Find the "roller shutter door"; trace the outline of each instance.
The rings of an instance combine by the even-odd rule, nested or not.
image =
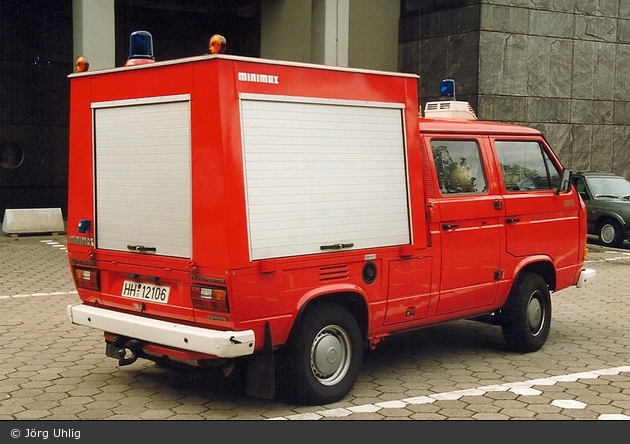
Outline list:
[[[127,245],[141,245],[147,247],[155,247],[155,254],[191,258],[191,195],[190,108],[187,95],[149,100],[108,102],[94,105],[95,137],[95,161],[96,243],[98,248],[125,251],[129,251]]]
[[[338,244],[352,245],[349,249],[372,248],[410,243],[410,229],[402,105],[352,103],[308,102],[241,96],[241,108],[250,256],[251,260],[327,252],[326,247]]]

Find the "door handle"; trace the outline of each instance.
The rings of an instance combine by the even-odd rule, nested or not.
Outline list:
[[[507,224],[514,224],[520,221],[520,218],[507,218],[506,221]]]
[[[330,245],[324,245],[320,246],[321,251],[322,250],[338,250],[346,248],[352,248],[354,245],[354,243],[339,243]]]
[[[460,224],[446,224],[446,223],[442,225],[442,228],[445,230],[449,230],[454,229],[460,226],[458,225]]]
[[[156,252],[156,247],[147,247],[140,245],[127,245],[127,249],[132,251],[145,252]]]

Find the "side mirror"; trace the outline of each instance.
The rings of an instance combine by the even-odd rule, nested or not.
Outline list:
[[[562,171],[560,179],[560,183],[559,187],[556,191],[556,194],[559,194],[563,192],[569,192],[571,189],[571,180],[572,172],[570,169],[564,168]]]

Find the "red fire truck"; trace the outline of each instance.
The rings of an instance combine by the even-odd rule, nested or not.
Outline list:
[[[174,362],[206,367],[244,366],[247,394],[267,398],[275,397],[279,362],[286,366],[290,393],[302,404],[326,404],[348,395],[359,375],[365,347],[372,348],[393,334],[470,317],[500,326],[507,342],[516,352],[534,352],[545,344],[551,324],[551,294],[571,286],[581,286],[596,273],[582,267],[587,254],[585,209],[565,170],[540,131],[522,126],[479,121],[468,104],[454,100],[454,90],[445,82],[451,100],[429,102],[420,114],[416,75],[229,56],[219,52],[157,63],[150,58],[118,68],[71,73],[71,97],[68,235],[69,262],[81,302],[67,307],[72,323],[104,331],[106,354],[125,366],[141,358],[161,363]]]

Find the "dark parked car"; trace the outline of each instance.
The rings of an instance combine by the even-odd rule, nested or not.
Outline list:
[[[609,173],[588,171],[572,174],[572,180],[586,205],[587,213],[587,230],[589,234],[597,235],[602,244],[613,247],[620,247],[626,239],[630,239],[630,182],[623,177]]]

